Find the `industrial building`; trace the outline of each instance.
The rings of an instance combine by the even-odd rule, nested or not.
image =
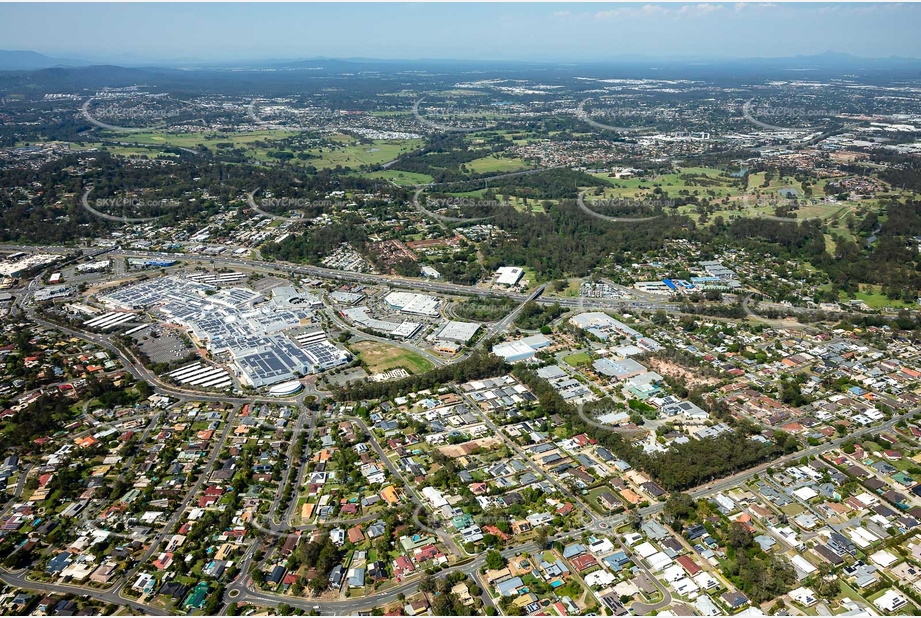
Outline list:
[[[663,281],[641,281],[633,284],[634,288],[642,292],[650,294],[669,295],[675,291]]]
[[[533,349],[536,350],[542,349],[548,347],[552,344],[551,340],[541,334],[533,335],[532,336],[524,337],[521,341]]]
[[[137,268],[166,268],[176,264],[178,260],[162,259],[129,258],[128,261],[129,266]]]
[[[461,350],[461,345],[455,342],[445,341],[436,341],[436,342],[433,348],[436,352],[441,352],[449,354],[455,354]]]
[[[597,372],[609,377],[619,380],[626,380],[630,378],[646,372],[647,370],[644,366],[629,358],[617,361],[604,358],[593,361],[593,367]]]
[[[81,273],[88,272],[96,272],[104,270],[111,266],[111,260],[106,259],[100,261],[81,264],[76,267],[76,271]]]
[[[585,330],[603,341],[613,338],[627,337],[634,340],[636,345],[646,351],[657,351],[662,347],[654,340],[643,335],[626,324],[602,312],[588,312],[571,317],[570,323]]]
[[[520,280],[524,273],[524,269],[517,267],[499,267],[496,272],[496,284],[510,287],[516,285]]]
[[[330,300],[340,304],[354,305],[365,299],[365,295],[361,293],[349,292],[341,291],[337,290],[330,293],[329,296]]]
[[[289,382],[278,384],[269,389],[269,395],[276,397],[286,397],[294,394],[300,391],[304,386],[298,381],[294,380]]]
[[[432,279],[441,279],[441,274],[437,270],[424,264],[421,268],[421,276]]]
[[[465,344],[473,338],[480,328],[480,324],[455,321],[449,321],[435,336],[436,341],[445,341]]]
[[[516,362],[533,358],[535,354],[535,350],[519,339],[518,341],[508,342],[496,345],[492,349],[492,353],[503,358],[508,362]]]
[[[167,374],[171,378],[177,382],[184,385],[197,386],[204,388],[224,388],[232,386],[233,381],[226,370],[198,362],[181,368]]]
[[[186,275],[189,280],[212,285],[227,285],[235,283],[239,283],[246,279],[247,274],[237,271],[231,271],[229,272],[204,272],[194,273]]]
[[[35,300],[40,302],[65,297],[71,294],[70,288],[67,285],[63,284],[62,285],[50,286],[39,289],[32,295]]]
[[[105,331],[130,321],[137,318],[136,314],[121,312],[109,312],[84,322],[84,326],[101,329]]]
[[[35,254],[29,255],[22,252],[7,255],[0,263],[0,275],[11,277],[18,277],[34,269],[46,266],[62,259],[62,256],[53,254]]]
[[[316,295],[310,292],[303,291],[294,286],[288,285],[274,288],[271,290],[272,295],[271,300],[279,309],[292,308],[308,308],[315,309],[322,308],[322,299]]]
[[[356,324],[397,338],[404,339],[410,338],[416,334],[421,328],[421,324],[405,321],[399,323],[384,320],[380,320],[369,315],[367,307],[356,307],[342,310],[341,314]]]
[[[438,315],[438,309],[440,302],[438,298],[426,295],[404,292],[392,292],[383,299],[392,308],[408,314],[434,316]]]

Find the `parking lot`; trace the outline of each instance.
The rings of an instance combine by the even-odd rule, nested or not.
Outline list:
[[[133,336],[138,343],[140,350],[146,354],[152,363],[170,363],[186,357],[194,350],[177,334],[170,330],[155,327],[151,327],[134,334]]]

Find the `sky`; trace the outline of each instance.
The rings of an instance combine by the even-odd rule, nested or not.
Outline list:
[[[29,50],[52,56],[118,64],[170,64],[323,57],[401,59],[528,60],[549,62],[614,61],[640,55],[654,58],[715,59],[809,55],[831,51],[867,57],[899,56],[921,58],[921,4],[865,3],[806,4],[761,2],[744,4],[707,2],[614,4],[590,3],[338,3],[334,4],[162,3],[48,3],[0,4],[0,49]]]

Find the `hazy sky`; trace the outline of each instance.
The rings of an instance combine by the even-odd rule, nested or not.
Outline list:
[[[602,4],[587,3],[423,4],[223,4],[111,4],[14,4],[0,3],[0,48],[37,51],[49,55],[119,63],[154,61],[212,61],[271,58],[290,59],[320,56],[415,59],[428,58],[564,61],[573,60],[613,60],[634,54],[658,57],[775,57],[835,51],[875,57],[895,55],[921,58],[921,4],[788,4],[784,3]]]

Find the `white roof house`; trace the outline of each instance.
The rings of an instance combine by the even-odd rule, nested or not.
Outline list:
[[[497,278],[496,283],[500,285],[513,286],[517,284],[523,275],[524,272],[522,268],[516,267],[500,267],[496,272]]]
[[[586,584],[591,587],[597,586],[601,587],[605,587],[613,583],[617,579],[615,576],[604,570],[599,570],[588,574],[584,578]]]
[[[887,568],[896,562],[898,559],[895,555],[885,550],[880,550],[869,556],[870,560],[881,567]]]
[[[893,589],[889,589],[879,598],[872,602],[881,610],[888,613],[896,612],[907,604],[907,600],[904,596]]]
[[[815,593],[810,588],[800,587],[789,592],[789,595],[794,601],[808,607],[816,603]]]
[[[802,579],[816,571],[816,567],[809,562],[799,554],[797,554],[790,559],[791,562],[797,570],[803,574]]]
[[[422,489],[423,495],[431,502],[434,508],[440,508],[449,504],[440,491],[432,487],[426,487]]]

